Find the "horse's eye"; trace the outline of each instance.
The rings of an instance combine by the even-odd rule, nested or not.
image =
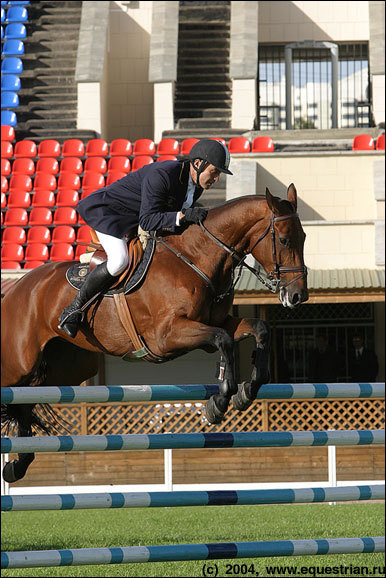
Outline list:
[[[279,238],[281,244],[287,247],[289,246],[290,240],[287,238]]]

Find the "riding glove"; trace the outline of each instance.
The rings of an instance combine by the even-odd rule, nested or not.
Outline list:
[[[184,214],[184,218],[183,221],[187,223],[193,223],[197,224],[200,222],[204,221],[207,216],[208,212],[207,209],[202,208],[198,207],[193,207],[195,208],[190,208],[182,209],[182,213]]]

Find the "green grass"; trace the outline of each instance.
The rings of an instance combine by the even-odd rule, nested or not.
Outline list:
[[[218,542],[329,538],[376,536],[384,534],[384,505],[380,503],[352,503],[333,506],[325,504],[298,505],[207,507],[60,511],[10,512],[2,513],[2,551],[103,547]],[[26,576],[30,577],[43,576],[133,576],[166,577],[203,576],[203,561],[135,564],[79,566],[73,567],[2,570],[2,577]],[[384,567],[384,554],[362,554],[358,555],[345,555],[288,557],[230,560],[214,560],[218,568],[218,576],[241,576],[234,564],[254,564],[254,573],[248,571],[244,576],[267,576],[266,566],[294,566],[306,568],[314,567],[367,566],[371,572],[374,566]],[[357,575],[339,570],[334,576],[346,576]],[[303,570],[302,576],[315,576],[312,570]],[[233,572],[226,574],[227,564],[233,564]]]

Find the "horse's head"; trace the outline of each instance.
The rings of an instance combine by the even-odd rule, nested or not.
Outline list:
[[[307,269],[304,264],[303,254],[305,235],[297,212],[297,194],[295,186],[291,184],[287,190],[287,201],[274,196],[266,188],[266,199],[270,212],[269,217],[270,221],[264,233],[264,243],[260,243],[259,254],[256,258],[264,268],[270,280],[276,280],[279,284],[279,297],[283,306],[293,308],[308,299],[307,278]]]

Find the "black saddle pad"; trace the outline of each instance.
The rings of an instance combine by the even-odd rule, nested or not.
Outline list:
[[[123,283],[113,289],[106,292],[103,296],[112,297],[115,293],[122,292],[126,294],[132,292],[138,288],[144,279],[153,257],[156,243],[155,239],[149,238],[142,259],[138,264],[134,272],[128,281],[124,285]],[[71,266],[66,272],[66,278],[69,284],[75,289],[80,290],[89,273],[89,264],[77,263]]]

